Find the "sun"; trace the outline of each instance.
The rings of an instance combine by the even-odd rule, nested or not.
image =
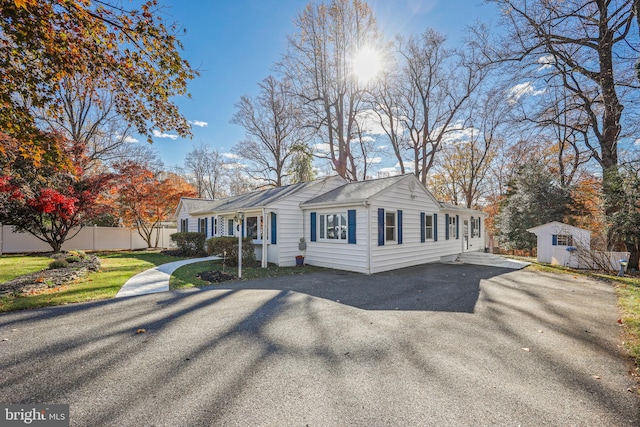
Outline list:
[[[377,76],[381,70],[382,66],[381,56],[378,51],[370,47],[366,46],[358,51],[353,60],[353,72],[360,83],[367,84]]]

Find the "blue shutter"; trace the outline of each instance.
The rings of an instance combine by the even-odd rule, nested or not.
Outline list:
[[[383,246],[384,244],[384,227],[385,213],[383,208],[378,208],[378,246]]]
[[[270,213],[271,221],[271,244],[276,244],[277,242],[276,231],[277,233],[277,217],[276,213],[272,212]]]
[[[398,230],[398,244],[402,244],[403,243],[403,239],[402,232],[403,231],[402,224],[402,210],[398,210],[397,212]]]
[[[205,218],[205,227],[204,232],[205,236],[207,235],[208,231],[208,218]]]
[[[421,230],[420,235],[421,243],[424,243],[426,239],[425,238],[425,224],[426,220],[425,218],[426,216],[424,212],[421,212],[420,215],[420,224]]]
[[[555,233],[553,236],[552,234],[552,244],[553,246],[557,246],[558,244],[558,237]]]
[[[356,210],[348,210],[348,243],[351,244],[356,244]]]
[[[482,217],[479,217],[478,220],[478,237],[481,237],[481,225],[483,221],[482,222]]]
[[[449,240],[450,236],[449,235],[449,214],[445,214],[445,239],[448,240]]]
[[[456,215],[456,239],[459,239],[459,215]]]
[[[433,216],[433,240],[436,241],[438,240],[438,234],[437,223],[438,225],[437,213],[434,213]]]
[[[212,237],[215,236],[216,227],[215,226],[215,217],[212,216],[211,219],[211,235]]]
[[[316,222],[317,218],[316,212],[311,212],[310,215],[310,240],[314,243],[317,239],[317,226]]]

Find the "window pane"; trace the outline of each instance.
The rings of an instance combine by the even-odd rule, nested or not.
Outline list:
[[[320,215],[320,227],[319,225],[320,231],[320,239],[324,239],[325,237],[325,215]]]
[[[385,240],[388,241],[394,241],[396,240],[395,235],[395,212],[386,212],[385,215]]]
[[[340,239],[345,240],[347,239],[347,217],[345,213],[340,214],[340,216],[341,221],[340,224]]]
[[[432,239],[433,237],[433,216],[429,215],[425,217],[425,238],[428,239]]]
[[[247,217],[246,220],[246,237],[253,239],[257,239],[258,237],[258,229],[257,231],[258,226],[257,217]]]

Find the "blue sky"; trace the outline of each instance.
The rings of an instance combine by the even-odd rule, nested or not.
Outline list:
[[[302,0],[217,0],[209,1],[161,0],[167,19],[182,24],[188,33],[180,39],[184,45],[183,57],[202,74],[188,84],[192,99],[184,98],[175,100],[185,117],[193,124],[193,139],[178,138],[170,132],[163,136],[154,137],[153,149],[157,151],[166,167],[183,166],[185,156],[197,143],[205,143],[222,152],[228,152],[234,144],[245,137],[243,128],[229,123],[235,111],[234,105],[242,95],[256,95],[258,82],[273,73],[272,68],[284,50],[287,35],[295,32],[291,21],[309,2]],[[496,19],[495,9],[479,0],[373,0],[368,2],[372,8],[382,30],[389,39],[396,34],[418,34],[430,27],[448,35],[451,45],[457,44],[464,35],[465,28],[478,20],[489,22]],[[141,141],[146,139],[132,135]]]

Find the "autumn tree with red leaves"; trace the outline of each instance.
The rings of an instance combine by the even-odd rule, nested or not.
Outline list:
[[[85,159],[82,154],[82,148],[58,135],[50,134],[39,134],[39,143],[44,147],[49,147],[60,156],[58,165],[43,161],[40,155],[34,156],[32,151],[28,156],[22,147],[11,139],[2,139],[4,157],[0,158],[0,222],[12,225],[15,231],[28,233],[49,244],[54,252],[59,252],[64,242],[77,234],[83,225],[101,213],[103,208],[96,201],[111,179],[111,174],[86,174],[84,169]]]
[[[111,189],[111,204],[122,220],[125,226],[136,229],[141,237],[145,240],[149,248],[158,246],[159,232],[154,233],[160,226],[162,222],[170,219],[181,197],[194,197],[198,195],[195,189],[182,178],[174,174],[170,174],[153,172],[143,165],[128,161],[115,166],[117,173],[116,184]]]

